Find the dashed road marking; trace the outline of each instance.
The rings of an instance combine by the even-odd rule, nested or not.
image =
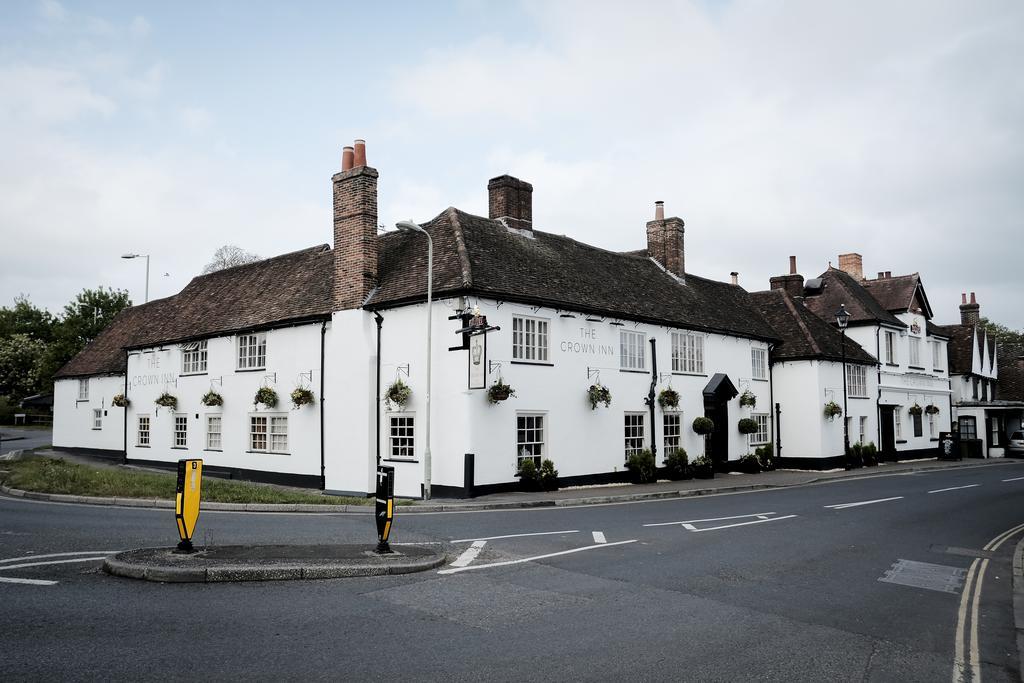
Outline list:
[[[678,525],[692,532],[701,532],[725,529],[793,518],[798,515],[788,515],[774,518],[775,512],[767,512],[716,518],[711,518],[671,522],[646,524],[642,526],[648,527]],[[724,521],[734,520],[736,519],[749,519],[746,521],[701,528],[695,527],[697,523]]]
[[[46,586],[59,584],[57,581],[47,580],[28,579],[9,577],[0,577],[0,583],[22,584],[33,585],[46,585]]]
[[[978,484],[971,484],[962,486],[952,487],[929,491],[926,493],[932,494],[958,490],[981,486]]]
[[[826,508],[835,509],[837,510],[855,507],[885,502],[902,499],[903,495],[894,497],[864,501],[830,505],[823,506]]]
[[[437,574],[452,574],[465,571],[507,566],[519,564],[596,549],[607,548],[636,542],[636,538],[630,540],[585,546],[568,550],[536,556],[506,561],[497,562],[479,565],[473,565],[439,570]]]
[[[1001,480],[1004,482],[1012,482],[1017,481],[1024,480],[1024,477],[1015,477],[1017,478],[1012,478]]]
[[[644,524],[643,527],[652,527],[674,525],[686,525],[707,522],[723,521],[737,519],[744,519],[753,517],[760,518],[765,518],[778,513],[772,512],[758,513],[715,518],[698,519],[681,521],[657,523]]]
[[[0,571],[38,566],[85,562],[105,560],[106,556],[102,556],[57,560],[42,562],[36,562],[8,565],[0,567]]]
[[[538,532],[529,533],[513,534],[485,537],[452,540],[451,543],[458,543],[495,540],[501,539],[525,537],[564,534],[579,533],[579,530],[566,530],[564,531]]]
[[[593,539],[595,543],[602,544],[607,543],[607,540],[603,532],[599,531],[593,531],[592,533]]]
[[[30,560],[36,560],[60,557],[66,557],[82,555],[102,555],[106,556],[118,553],[123,551],[117,550],[91,550],[89,551],[81,551],[56,553],[37,555],[26,555],[24,556],[0,559],[0,564],[25,561]]]
[[[487,541],[480,540],[473,542],[471,546],[467,549],[455,560],[450,565],[454,567],[465,567],[475,560],[485,545]]]

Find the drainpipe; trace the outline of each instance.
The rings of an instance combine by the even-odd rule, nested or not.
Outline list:
[[[127,420],[128,414],[128,405],[123,409],[123,451],[122,464],[127,464],[127,442],[128,424]],[[127,400],[128,394],[128,351],[125,349],[125,367],[124,390],[124,395]]]
[[[878,362],[876,373],[876,421],[877,443],[879,451],[882,447],[881,430],[882,430],[881,423],[880,400],[881,398],[881,366],[880,339],[881,327],[876,325],[876,358]]]
[[[321,490],[326,490],[325,461],[325,435],[324,430],[325,416],[325,400],[324,396],[325,378],[325,343],[326,327],[327,321],[322,321],[321,332],[321,339],[320,360],[321,370],[320,393],[320,467],[321,471],[320,480],[320,486]]]
[[[381,461],[381,416],[380,412],[381,392],[381,334],[383,318],[378,311],[374,311],[374,315],[377,327],[376,389],[375,402],[376,428],[376,464],[379,468]]]
[[[657,448],[655,436],[655,395],[655,391],[658,378],[656,348],[656,339],[652,337],[649,341],[651,345],[652,373],[648,396],[646,401],[648,404],[650,413],[651,435],[651,451],[657,464]]]
[[[769,344],[768,351],[769,383],[769,407],[770,411],[774,405],[776,416],[774,428],[772,430],[772,438],[776,445],[776,458],[780,450],[779,439],[779,434],[777,417],[779,409],[774,402],[774,386],[773,381],[774,369],[774,365],[771,361],[772,352],[774,348],[774,344]],[[771,413],[769,413],[769,419],[771,419]]]

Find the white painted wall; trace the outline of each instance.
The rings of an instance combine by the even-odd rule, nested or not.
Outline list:
[[[124,440],[124,416],[125,410],[111,405],[112,397],[124,390],[124,375],[82,377],[88,384],[88,400],[79,400],[79,378],[61,379],[54,382],[54,412],[52,442],[55,447],[72,448],[83,448],[122,451]],[[94,427],[94,410],[102,410],[102,415],[99,430]]]

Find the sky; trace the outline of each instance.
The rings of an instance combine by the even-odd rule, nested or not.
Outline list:
[[[423,2],[165,3],[28,0],[0,5],[0,306],[20,295],[56,312],[86,286],[127,289],[136,303],[144,299],[145,264],[122,253],[151,255],[150,299],[175,294],[208,262],[219,245],[233,244],[266,257],[332,241],[331,175],[340,168],[341,147],[364,137],[369,164],[379,170],[380,223],[428,220],[450,206],[486,216],[488,179],[508,172],[534,185],[534,227],[613,250],[642,249],[656,199],[686,222],[686,270],[725,282],[734,270],[747,290],[766,289],[771,275],[786,273],[790,254],[806,278],[818,275],[843,252],[862,253],[865,272],[920,273],[938,323],[957,322],[961,292],[976,292],[983,316],[1024,329],[1022,238],[1024,219],[1024,2],[979,0],[654,2]]]

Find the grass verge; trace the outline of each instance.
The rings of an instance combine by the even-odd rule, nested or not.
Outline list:
[[[9,487],[28,491],[102,497],[175,499],[176,475],[141,471],[125,468],[94,467],[46,457],[24,457],[17,460],[1,463],[0,479]],[[347,505],[371,505],[373,498],[322,495],[315,492],[307,493],[283,490],[266,485],[207,477],[203,477],[202,500],[209,502]]]

